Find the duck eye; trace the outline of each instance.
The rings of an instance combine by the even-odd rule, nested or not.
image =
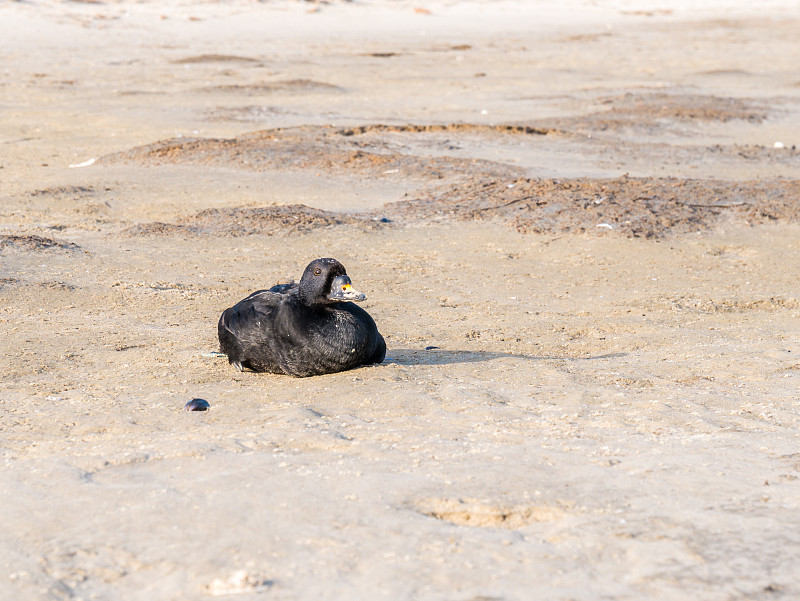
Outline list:
[[[318,276],[322,274],[321,269],[318,268],[314,270],[314,275]]]

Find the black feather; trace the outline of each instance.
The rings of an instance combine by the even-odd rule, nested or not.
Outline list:
[[[294,376],[302,377],[342,371],[366,364],[381,363],[385,357],[386,348],[384,340],[370,315],[352,302],[337,302],[330,299],[332,281],[338,276],[346,275],[344,267],[335,259],[317,259],[308,265],[299,284],[281,284],[269,289],[255,292],[222,313],[218,326],[220,349],[229,357],[229,362],[259,372],[283,373]]]

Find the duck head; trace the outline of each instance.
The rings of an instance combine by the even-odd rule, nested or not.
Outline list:
[[[313,261],[306,267],[299,284],[299,295],[302,302],[309,306],[327,305],[339,302],[354,301],[363,301],[367,297],[353,288],[350,279],[347,275],[344,266],[336,260],[331,258],[321,258]]]

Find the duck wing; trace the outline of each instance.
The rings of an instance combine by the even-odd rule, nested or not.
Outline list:
[[[282,372],[275,358],[270,351],[274,317],[277,307],[290,296],[296,296],[296,284],[282,284],[267,290],[256,291],[223,312],[218,323],[218,334],[221,351],[227,355],[230,363],[240,369],[246,367],[257,371]]]

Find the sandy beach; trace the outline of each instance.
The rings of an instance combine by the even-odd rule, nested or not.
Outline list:
[[[236,600],[549,601],[767,601],[800,599],[800,46],[800,10],[790,2],[718,2],[446,0],[161,2],[24,0],[0,5],[0,600]],[[386,362],[311,379],[237,371],[216,354],[219,312],[255,290],[293,279],[317,256],[342,261],[388,345]],[[205,413],[183,410],[193,397],[209,401]]]

